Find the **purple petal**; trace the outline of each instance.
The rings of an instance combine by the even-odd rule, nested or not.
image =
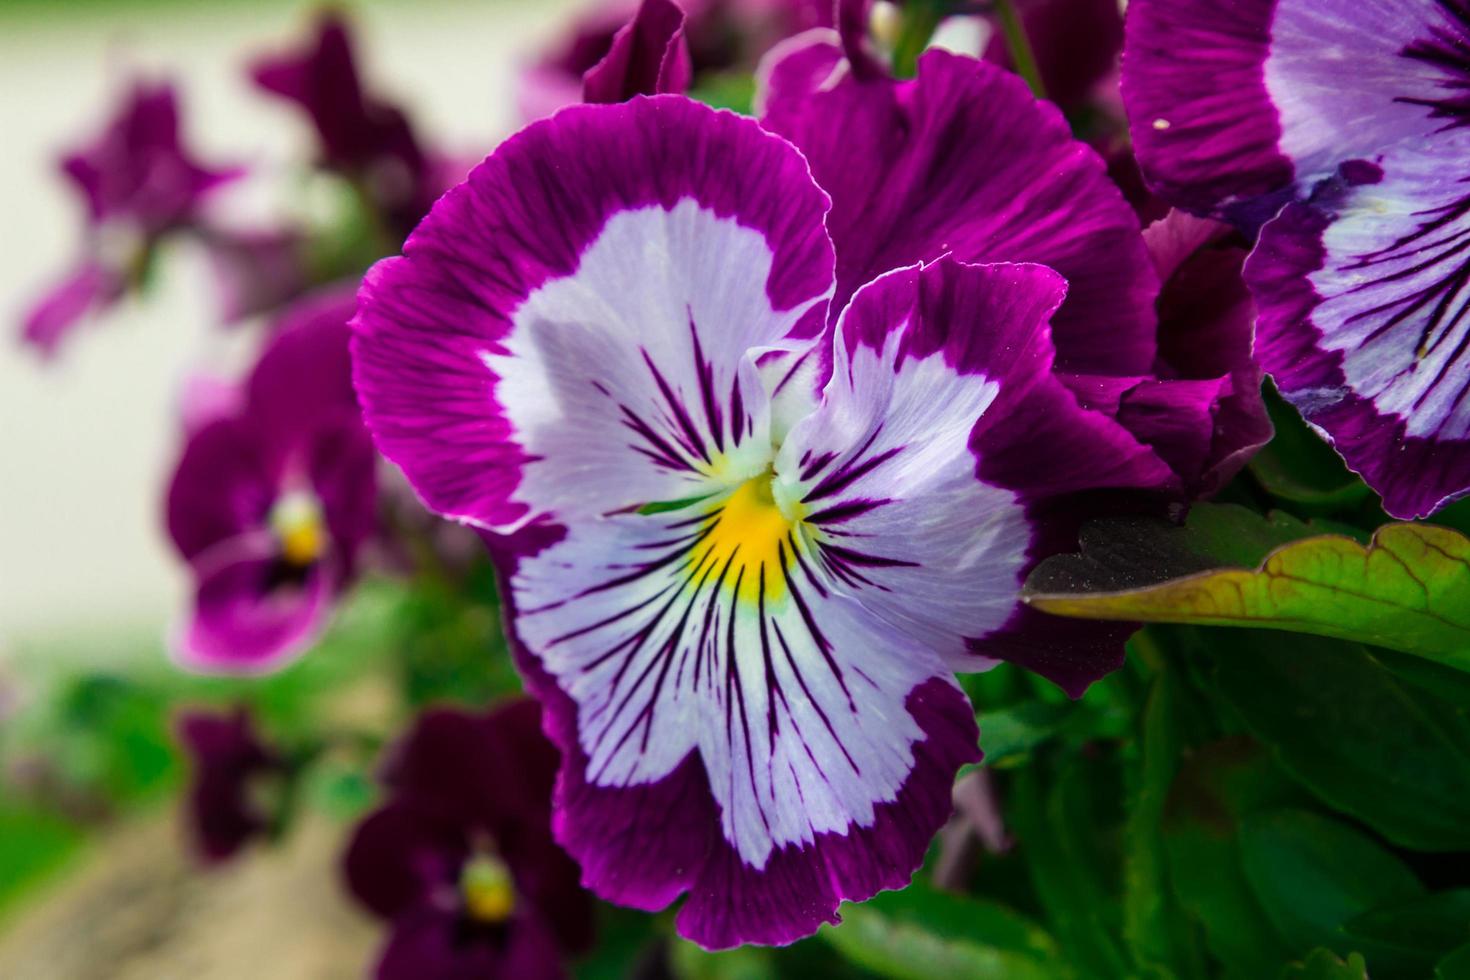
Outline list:
[[[1434,44],[1463,45],[1466,29],[1461,16],[1439,0],[1409,0],[1394,4],[1352,4],[1337,0],[1142,0],[1129,6],[1123,84],[1138,159],[1154,189],[1172,203],[1200,213],[1225,214],[1254,227],[1272,216],[1292,194],[1304,195],[1346,160],[1368,158],[1398,142],[1429,138],[1437,130],[1458,86],[1452,65],[1434,52]]]
[[[465,828],[412,803],[394,800],[372,813],[356,827],[342,863],[349,890],[364,906],[382,918],[391,919],[418,906],[432,904],[437,897],[456,888],[460,867],[471,846]]]
[[[449,517],[486,527],[513,527],[540,510],[596,508],[598,513],[699,493],[714,449],[749,444],[765,397],[744,351],[815,333],[831,279],[831,251],[820,221],[828,203],[795,150],[748,121],[672,95],[609,106],[572,107],[513,136],[438,205],[398,258],[379,263],[364,282],[353,348],[356,386],[379,449],[402,468],[426,504]]]
[[[167,528],[181,555],[189,561],[219,543],[263,527],[276,493],[265,450],[257,432],[248,424],[236,418],[224,418],[204,426],[189,437],[171,481],[166,500]]]
[[[482,980],[499,977],[533,980],[561,980],[566,976],[554,939],[540,921],[532,917],[519,917],[507,922],[501,935],[476,940],[462,935],[463,927],[455,915],[436,908],[420,907],[397,917],[376,969],[377,980]]]
[[[1106,175],[1102,161],[1089,147],[1072,139],[1068,125],[1053,105],[1036,102],[1020,79],[992,65],[933,50],[921,58],[917,80],[861,82],[853,73],[807,94],[791,90],[789,72],[770,66],[765,75],[783,85],[764,94],[764,125],[794,141],[811,163],[813,175],[834,201],[828,224],[837,252],[837,288],[831,319],[857,288],[886,271],[948,254],[967,262],[1035,262],[1053,267],[1069,281],[1068,297],[1053,323],[1059,363],[1068,370],[1112,374],[1145,373],[1154,358],[1154,301],[1158,287],[1133,212]],[[809,65],[816,57],[804,47],[796,52]]]
[[[336,589],[337,575],[321,562],[303,569],[284,565],[275,542],[266,532],[225,541],[195,559],[196,590],[190,618],[175,638],[176,654],[181,664],[190,669],[213,673],[254,674],[277,669],[310,647],[327,623]]]
[[[87,259],[43,296],[27,313],[22,330],[22,339],[48,357],[54,355],[63,339],[91,313],[120,299],[125,290],[125,279],[99,261]]]
[[[615,34],[609,53],[584,73],[583,101],[591,103],[613,103],[625,101],[636,95],[683,94],[688,87],[692,76],[688,47],[684,37],[685,17],[683,10],[672,0],[643,0],[634,17]]]
[[[122,219],[134,224],[146,235],[156,235],[190,218],[204,194],[241,174],[241,170],[208,170],[193,162],[180,144],[177,96],[172,85],[136,82],[101,135],[93,143],[66,156],[60,167],[85,195],[93,224]]]
[[[355,414],[356,398],[351,381],[348,322],[357,309],[355,295],[351,287],[333,287],[290,306],[275,324],[275,331],[246,383],[247,410],[278,467],[312,438],[320,425],[335,426],[342,414]]]
[[[367,94],[358,75],[348,24],[339,14],[328,12],[319,17],[314,41],[300,50],[257,61],[250,73],[261,89],[297,104],[313,121],[322,146],[323,164],[362,180],[376,204],[384,210],[394,227],[406,234],[428,209],[440,189],[432,183],[433,168],[406,115],[396,106]]]
[[[781,453],[826,460],[823,444],[838,450],[812,478],[842,485],[807,522],[822,526],[824,513],[834,513],[841,548],[843,587],[900,630],[942,653],[952,668],[972,671],[1009,656],[1018,642],[1016,623],[1031,623],[1018,603],[1021,582],[1036,562],[1066,541],[1086,507],[1075,502],[1057,519],[1053,501],[1107,488],[1171,489],[1177,480],[1161,459],[1106,415],[1081,408],[1050,372],[1053,355],[1046,322],[1066,292],[1060,276],[1037,265],[972,266],[945,259],[925,267],[896,271],[861,289],[840,321],[840,354],[821,409],[791,433]],[[1120,637],[1103,653],[1088,635],[1077,659],[1089,682],[1116,666],[1121,658]],[[875,466],[848,480],[839,469],[892,443],[900,449]],[[954,433],[962,454],[952,475],[938,450],[944,433]],[[866,349],[894,359],[889,391],[867,365],[879,363]],[[948,417],[966,403],[967,387],[983,399],[968,418]],[[1063,657],[1067,649],[1043,623],[1041,631]],[[1041,671],[1073,690],[1082,681]],[[914,404],[901,400],[905,384],[912,385]],[[939,363],[957,374],[944,379]]]
[[[176,726],[178,738],[190,757],[193,771],[188,799],[189,827],[204,859],[219,862],[236,854],[249,840],[267,831],[267,818],[251,800],[249,781],[280,767],[280,761],[258,740],[248,716],[242,709],[230,716],[191,712],[181,715]]]
[[[916,728],[906,777],[864,821],[776,846],[757,864],[732,841],[728,815],[722,831],[721,807],[714,801],[728,777],[711,778],[699,752],[689,752],[659,779],[615,785],[599,782],[578,730],[578,707],[518,638],[512,644],[529,684],[547,706],[543,723],[565,756],[554,799],[556,836],[583,868],[583,882],[605,899],[652,911],[689,892],[676,922],[682,935],[713,949],[746,942],[785,943],[809,934],[834,916],[841,900],[862,900],[885,888],[903,887],[920,861],[931,837],[951,812],[950,787],[957,767],[978,757],[972,709],[950,681],[936,677],[913,688],[886,722]],[[513,581],[516,565],[548,540],[545,532],[534,528],[495,545],[503,574]],[[832,752],[832,743],[808,727],[809,747],[786,759],[793,767],[809,752]],[[771,815],[771,820],[810,819],[794,796],[784,804],[793,811]],[[875,777],[888,751],[859,753]],[[832,790],[809,784],[813,808]],[[757,750],[769,738],[763,720],[751,746]],[[897,736],[877,725],[872,735],[887,741]],[[789,720],[781,722],[782,741],[794,737]],[[834,764],[829,777],[837,783],[849,778]],[[807,680],[812,685],[832,683],[814,671]],[[813,715],[807,720],[819,730],[823,724]],[[868,683],[853,675],[853,685]]]
[[[1222,380],[1218,396],[1209,410],[1213,421],[1202,468],[1196,472],[1178,469],[1191,496],[1208,497],[1221,489],[1274,434],[1261,394],[1262,370],[1254,355],[1255,308],[1241,274],[1246,251],[1229,236],[1226,227],[1174,212],[1144,231],[1164,284],[1159,301],[1159,357],[1162,377],[1184,381]]]
[[[1399,518],[1424,517],[1470,490],[1470,317],[1467,313],[1465,249],[1470,237],[1467,196],[1454,168],[1470,149],[1463,129],[1430,147],[1410,146],[1380,157],[1379,181],[1358,184],[1349,179],[1318,194],[1311,203],[1292,204],[1263,230],[1260,243],[1246,265],[1246,277],[1259,304],[1258,352],[1279,390],[1383,498],[1386,511]]]

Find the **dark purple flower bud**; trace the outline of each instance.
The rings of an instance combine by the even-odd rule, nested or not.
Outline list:
[[[250,840],[267,835],[279,814],[271,812],[270,793],[274,784],[285,778],[287,769],[282,758],[259,739],[247,712],[241,708],[228,715],[186,711],[177,721],[176,734],[192,765],[192,775],[187,804],[187,820],[195,848],[203,859],[216,863],[235,856]]]
[[[562,957],[590,946],[592,923],[591,897],[578,885],[579,870],[551,838],[551,792],[559,755],[541,733],[539,706],[523,699],[482,715],[440,709],[423,714],[393,757],[385,774],[388,801],[359,825],[345,858],[345,878],[357,899],[389,923],[390,933],[376,972],[383,980],[432,980],[486,976],[550,978],[563,976]]]
[[[325,13],[318,22],[315,38],[304,47],[260,60],[251,67],[252,78],[263,90],[297,104],[310,118],[321,142],[321,164],[350,178],[381,211],[395,231],[404,235],[416,224],[443,188],[436,183],[437,168],[418,140],[406,115],[400,108],[367,92],[359,75],[347,23],[336,13]]]
[[[376,527],[375,455],[362,424],[351,385],[347,321],[355,309],[351,291],[333,290],[302,301],[283,316],[277,332],[245,384],[242,408],[199,425],[189,436],[168,493],[167,522],[176,547],[190,565],[196,587],[193,612],[176,639],[178,656],[191,667],[230,672],[255,672],[274,668],[309,646],[324,625],[337,597],[353,577],[358,551]]]
[[[689,51],[685,38],[686,17],[682,9],[672,0],[643,0],[634,18],[617,31],[607,54],[583,75],[583,101],[591,103],[621,102],[640,94],[684,93],[688,88],[692,75]]]
[[[639,5],[627,1],[604,4],[578,20],[555,47],[522,73],[517,99],[523,117],[532,121],[574,103],[621,101],[637,93],[685,91],[691,79],[707,72],[751,71],[760,57],[776,42],[809,28],[834,26],[835,0],[667,0]],[[681,9],[684,15],[681,36],[672,36],[673,11]],[[688,54],[688,71],[679,65],[685,48]],[[584,76],[595,74],[584,96]],[[616,52],[614,40],[624,38]]]
[[[1047,97],[1069,112],[1083,106],[1097,86],[1115,72],[1123,42],[1123,17],[1117,0],[1022,0],[1016,4]],[[984,59],[1008,68],[1015,67],[1004,36],[998,29],[992,35],[984,53]]]

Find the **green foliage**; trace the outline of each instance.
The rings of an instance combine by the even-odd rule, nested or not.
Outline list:
[[[907,980],[943,980],[993,976],[1027,980],[1062,980],[1073,975],[1059,958],[1056,943],[1038,926],[1003,906],[914,884],[902,891],[884,893],[866,904],[843,906],[841,926],[824,928],[819,935],[851,961],[881,976]]]
[[[1338,455],[1312,432],[1297,412],[1276,393],[1273,386],[1268,383],[1265,392],[1267,409],[1275,429],[1275,437],[1250,461],[1250,472],[1269,494],[1314,512],[1337,510],[1367,500],[1372,493],[1363,482],[1349,470]]]
[[[1197,517],[1183,529],[1130,521],[1085,538],[1083,555],[1053,558],[1039,568],[1028,585],[1028,602],[1047,613],[1088,618],[1275,628],[1372,643],[1470,670],[1470,538],[1447,528],[1413,524],[1389,524],[1377,530],[1366,547],[1347,534],[1321,534],[1282,544],[1254,568],[1249,557],[1268,541],[1299,537],[1305,527],[1281,518],[1265,519],[1239,508],[1197,508]],[[1226,539],[1199,529],[1227,516],[1236,533]]]

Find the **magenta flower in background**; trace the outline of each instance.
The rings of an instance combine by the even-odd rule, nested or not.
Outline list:
[[[65,336],[88,315],[112,305],[137,284],[160,237],[196,222],[203,199],[216,188],[239,175],[239,169],[215,170],[198,165],[181,145],[178,100],[172,85],[136,82],[96,140],[64,157],[60,167],[85,200],[87,216],[81,256],[69,272],[31,308],[23,324],[23,339],[48,355],[53,354]]]
[[[830,0],[644,0],[640,3],[605,1],[591,8],[551,52],[521,73],[518,96],[522,117],[529,121],[545,117],[565,106],[583,102],[620,101],[634,94],[683,93],[693,77],[702,73],[750,68],[777,41],[811,28],[833,26],[835,3]],[[606,75],[636,83],[623,89],[620,98],[610,98]],[[633,67],[648,77],[626,75],[630,53]],[[682,61],[669,66],[665,53]],[[677,21],[677,39],[671,26]]]
[[[951,674],[1011,659],[1077,693],[1119,663],[1126,629],[1041,617],[1018,604],[1021,580],[1041,557],[1072,546],[1089,490],[1181,491],[1169,466],[1107,415],[1085,409],[1052,373],[1053,363],[1145,373],[1153,363],[1157,281],[1133,213],[1104,179],[1101,162],[1003,70],[943,54],[930,56],[899,108],[926,114],[898,135],[858,112],[829,114],[822,131],[848,148],[841,168],[807,129],[808,159],[753,122],[670,95],[568,109],[512,138],[440,202],[404,250],[368,274],[354,330],[355,379],[373,437],[435,511],[482,529],[500,569],[514,648],[564,758],[556,799],[556,837],[583,866],[585,884],[611,901],[656,910],[687,891],[678,930],[705,946],[789,942],[834,919],[837,904],[905,884],[948,810],[955,770],[978,757],[973,713]],[[997,258],[1051,261],[1078,281],[1034,264],[976,265]],[[792,95],[784,118],[806,111]]]
[[[208,420],[196,419],[168,490],[167,529],[195,579],[193,610],[175,639],[179,659],[192,668],[211,671],[254,672],[276,668],[308,646],[324,626],[339,594],[352,579],[359,549],[376,528],[376,457],[360,418],[350,381],[347,321],[355,308],[351,292],[337,288],[305,300],[288,310],[246,384],[240,410]]]
[[[383,214],[395,234],[405,235],[427,211],[447,183],[445,162],[436,160],[420,142],[406,114],[398,107],[367,92],[359,75],[348,25],[339,14],[328,12],[319,17],[314,38],[301,49],[258,60],[251,68],[252,79],[262,90],[296,104],[310,119],[319,137],[322,165],[356,182],[366,198]]]
[[[1258,309],[1258,356],[1282,393],[1383,499],[1385,510],[1398,517],[1424,517],[1470,490],[1470,297],[1466,289],[1470,212],[1462,165],[1469,158],[1470,8],[1463,0],[1377,0],[1348,4],[1323,0],[1284,0],[1223,3],[1216,0],[1135,0],[1129,12],[1123,88],[1140,163],[1159,195],[1198,214],[1226,216],[1261,236],[1244,270]]]
[[[249,841],[269,834],[275,814],[267,812],[264,800],[269,781],[285,778],[285,761],[259,738],[248,713],[242,707],[229,715],[193,711],[182,713],[176,724],[177,737],[190,762],[191,774],[186,813],[188,827],[198,854],[206,861],[219,862],[235,856]]]
[[[481,716],[443,708],[423,713],[393,757],[386,772],[387,801],[358,826],[345,857],[345,874],[351,891],[364,905],[389,923],[390,934],[375,971],[380,980],[456,980],[474,977],[508,977],[547,980],[563,976],[562,959],[590,947],[593,927],[592,899],[578,884],[578,869],[551,838],[551,792],[559,756],[540,731],[540,708],[533,702],[520,699]]]

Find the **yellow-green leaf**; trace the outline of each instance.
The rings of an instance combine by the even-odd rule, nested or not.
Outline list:
[[[1349,537],[1334,535],[1313,536],[1277,547],[1257,568],[1226,567],[1206,570],[1159,583],[1112,591],[1081,592],[1033,591],[1025,597],[1032,606],[1052,614],[1086,618],[1269,628],[1344,638],[1423,656],[1470,671],[1470,539],[1456,531],[1431,525],[1393,524],[1380,528],[1366,547]]]

